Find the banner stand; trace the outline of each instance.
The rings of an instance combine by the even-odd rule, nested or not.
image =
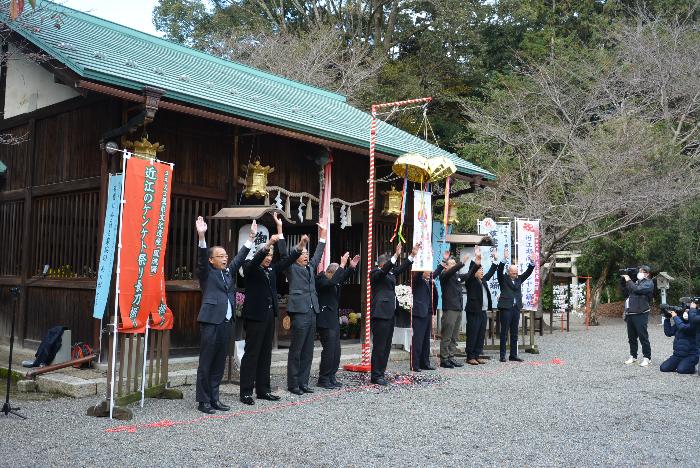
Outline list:
[[[119,284],[121,272],[121,255],[117,254],[116,280],[114,299],[114,316],[110,328],[109,340],[108,376],[105,400],[87,409],[87,416],[107,417],[111,419],[130,420],[134,415],[126,405],[140,401],[143,408],[144,397],[172,399],[183,399],[182,391],[168,388],[168,377],[170,338],[170,329],[155,329],[150,327],[151,316],[149,315],[144,333],[119,333],[119,309],[120,291]],[[124,152],[122,164],[122,194],[120,206],[118,246],[118,253],[122,251],[122,229],[125,200],[124,193],[127,160],[135,156],[128,152]]]

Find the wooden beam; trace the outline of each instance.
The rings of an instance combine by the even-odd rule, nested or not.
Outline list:
[[[37,145],[35,144],[36,136],[36,119],[31,119],[28,124],[28,148],[27,153],[28,157],[26,181],[27,188],[25,189],[24,208],[22,239],[22,245],[20,275],[22,293],[20,297],[17,321],[18,326],[17,337],[23,347],[26,334],[27,300],[28,292],[26,288],[27,281],[31,274],[30,269],[31,256],[30,255],[30,247],[33,236],[31,230],[31,226],[33,195],[30,188],[33,183],[34,171],[34,163],[36,159]]]

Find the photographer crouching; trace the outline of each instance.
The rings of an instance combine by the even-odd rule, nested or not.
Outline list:
[[[685,303],[681,307],[676,306],[662,305],[662,312],[665,316],[664,323],[664,332],[666,336],[674,336],[673,347],[673,354],[665,361],[661,364],[660,368],[661,372],[676,372],[680,374],[694,374],[696,366],[699,360],[699,350],[696,342],[696,338],[700,324],[700,315],[698,312],[697,303],[694,301],[689,304]]]
[[[650,277],[650,266],[642,265],[637,269],[629,268],[621,271],[621,276],[623,283],[623,290],[626,298],[625,303],[624,319],[627,325],[627,331],[630,350],[630,355],[625,364],[632,364],[637,361],[638,351],[638,340],[641,344],[643,357],[639,365],[646,368],[651,362],[651,348],[647,329],[650,309],[650,300],[653,295],[654,285]],[[636,281],[631,280],[631,275],[636,275]]]

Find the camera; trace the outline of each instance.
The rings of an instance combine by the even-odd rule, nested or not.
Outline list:
[[[628,267],[630,268],[620,269],[619,271],[619,275],[622,276],[626,275],[630,277],[631,278],[636,278],[637,275],[639,271],[639,269],[634,267]]]
[[[681,305],[677,305],[661,304],[660,308],[662,315],[666,318],[671,318],[671,312],[676,312],[676,314],[681,315],[686,310],[690,308],[690,304],[693,303],[700,304],[700,296],[693,297],[683,297],[680,299]]]

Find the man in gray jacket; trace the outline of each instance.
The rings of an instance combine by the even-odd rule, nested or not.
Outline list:
[[[650,308],[649,302],[653,295],[654,287],[653,281],[649,278],[650,274],[650,267],[647,265],[640,265],[635,282],[627,275],[622,276],[624,283],[624,289],[626,298],[624,316],[627,325],[627,329],[630,351],[630,355],[624,364],[632,364],[637,361],[638,349],[638,340],[641,344],[643,357],[639,365],[646,368],[651,362],[651,349],[647,327]]]
[[[287,379],[288,390],[293,394],[300,395],[314,392],[308,385],[313,356],[314,342],[316,330],[316,318],[320,311],[315,282],[316,276],[316,269],[324,254],[326,238],[326,227],[319,225],[319,239],[313,256],[310,260],[308,249],[304,247],[300,256],[295,263],[291,264],[285,271],[289,284],[289,297],[287,307],[287,312],[291,319],[291,342],[288,356]],[[284,239],[280,239],[280,253],[283,260],[287,255]],[[281,220],[276,217],[275,222],[281,224]]]
[[[460,263],[451,257],[449,251],[446,251],[443,258],[445,268],[439,275],[442,298],[440,357],[440,367],[449,368],[460,367],[464,366],[455,359],[463,309],[463,287],[468,276],[468,273],[462,274],[457,273],[470,258],[466,254]]]

